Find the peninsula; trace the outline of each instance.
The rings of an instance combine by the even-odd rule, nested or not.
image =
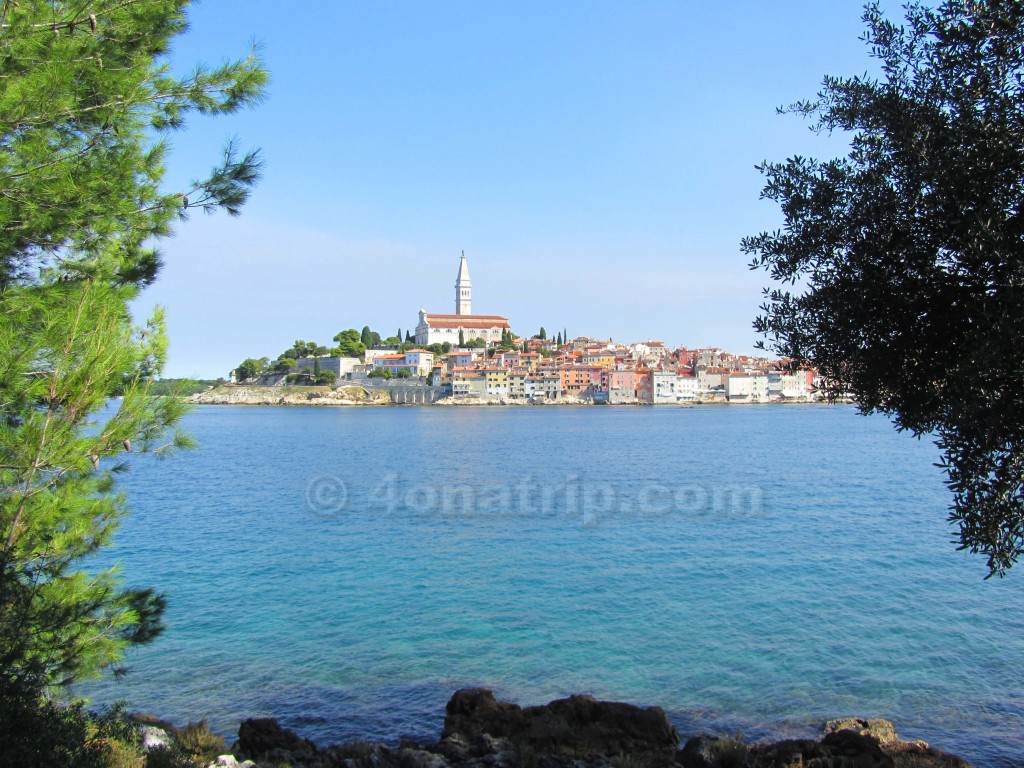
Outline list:
[[[315,404],[666,404],[816,402],[821,385],[814,370],[794,367],[792,361],[731,354],[717,347],[671,349],[659,340],[623,344],[581,336],[570,338],[566,330],[551,338],[544,327],[530,337],[514,334],[507,318],[500,315],[477,315],[472,312],[472,284],[464,252],[456,276],[454,314],[434,314],[421,308],[414,336],[409,330],[384,339],[369,328],[343,330],[334,337],[335,348],[298,340],[274,360],[249,358],[231,372],[228,385],[194,396],[200,403]]]

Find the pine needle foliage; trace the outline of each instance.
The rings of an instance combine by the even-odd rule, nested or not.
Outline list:
[[[211,175],[176,193],[161,190],[168,132],[182,128],[188,114],[226,114],[259,102],[267,77],[255,52],[237,61],[176,78],[166,58],[172,38],[186,29],[186,0],[22,0],[0,4],[0,691],[37,692],[92,676],[117,663],[128,647],[153,640],[161,631],[165,597],[150,588],[125,588],[116,569],[86,569],[83,562],[107,546],[128,506],[115,481],[129,450],[163,454],[190,444],[175,428],[185,411],[181,400],[150,392],[167,356],[163,317],[160,310],[140,326],[131,317],[130,302],[155,279],[161,264],[155,244],[195,209],[238,213],[260,171],[259,155],[229,144]]]

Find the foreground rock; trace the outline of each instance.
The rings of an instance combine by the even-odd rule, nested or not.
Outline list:
[[[679,734],[659,707],[645,709],[628,704],[598,701],[589,696],[577,695],[542,706],[522,708],[514,704],[496,701],[492,692],[484,689],[467,689],[456,692],[447,705],[442,741],[457,736],[470,741],[485,736],[507,739],[519,750],[527,749],[539,754],[578,757],[626,754],[673,754],[678,746]]]
[[[529,708],[497,700],[489,689],[457,690],[448,703],[440,741],[423,745],[404,741],[396,747],[362,742],[321,747],[285,729],[272,719],[247,720],[242,724],[231,754],[210,765],[233,766],[249,759],[255,766],[311,768],[603,768],[970,768],[968,762],[918,742],[900,741],[890,721],[851,718],[826,722],[821,739],[794,740],[748,745],[738,738],[703,735],[688,739],[680,750],[680,736],[660,708],[601,701],[580,694]]]

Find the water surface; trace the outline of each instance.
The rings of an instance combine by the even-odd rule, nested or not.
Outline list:
[[[851,715],[892,718],[903,738],[922,738],[984,766],[1024,763],[1024,627],[1020,573],[983,583],[984,560],[955,551],[935,446],[895,432],[884,418],[858,416],[851,407],[280,408],[211,406],[198,408],[186,422],[201,447],[163,462],[137,455],[123,484],[133,507],[108,558],[120,561],[127,583],[158,586],[170,594],[169,630],[155,645],[130,654],[127,679],[91,685],[87,692],[100,703],[121,698],[176,722],[208,717],[215,728],[229,734],[243,717],[272,716],[313,740],[437,738],[447,697],[458,687],[480,684],[527,705],[577,692],[665,707],[684,734],[741,729],[748,738],[810,734],[824,718]]]

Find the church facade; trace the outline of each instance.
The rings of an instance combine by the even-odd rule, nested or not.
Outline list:
[[[472,284],[465,255],[463,251],[455,287],[455,314],[432,314],[421,308],[415,334],[415,342],[419,345],[425,345],[449,342],[453,347],[459,345],[460,331],[464,341],[480,338],[489,343],[497,343],[501,341],[503,334],[510,329],[507,318],[495,315],[472,315]]]

